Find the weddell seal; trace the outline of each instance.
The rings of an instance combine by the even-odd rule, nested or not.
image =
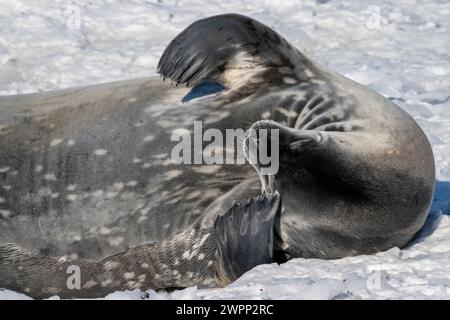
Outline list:
[[[295,257],[332,259],[361,254],[369,254],[406,245],[423,225],[433,195],[435,167],[430,144],[416,122],[400,108],[378,94],[313,62],[269,27],[243,15],[227,14],[196,21],[169,43],[159,62],[159,73],[179,86],[155,78],[141,79],[45,93],[0,98],[0,287],[15,290],[39,298],[57,294],[62,297],[98,297],[117,290],[225,286],[259,263],[282,262]],[[194,131],[194,121],[201,121],[205,129],[225,130],[232,129],[278,132],[279,168],[275,174],[262,174],[259,164],[177,164],[171,158],[172,149],[180,142],[172,140],[175,130]],[[249,157],[249,143],[269,143],[247,136],[236,148],[244,147]],[[209,83],[225,89],[200,99]]]

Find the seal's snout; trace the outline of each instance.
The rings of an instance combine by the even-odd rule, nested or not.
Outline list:
[[[273,190],[265,188],[268,186],[268,177],[263,176],[273,175],[277,173],[279,166],[280,143],[279,134],[279,128],[275,122],[265,120],[254,123],[246,133],[246,136],[244,142],[244,153],[247,161],[252,164],[262,179],[263,191]]]

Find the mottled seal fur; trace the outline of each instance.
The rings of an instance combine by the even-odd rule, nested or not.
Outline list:
[[[423,225],[433,194],[435,169],[431,148],[423,132],[412,118],[400,108],[376,93],[315,63],[267,26],[243,15],[227,14],[196,21],[174,39],[166,49],[159,63],[159,73],[182,86],[174,87],[157,79],[142,79],[54,92],[0,98],[0,286],[40,297],[57,294],[63,297],[92,297],[123,289],[154,289],[192,286],[209,287],[226,285],[257,264],[283,261],[296,257],[331,259],[360,254],[370,254],[397,246],[404,247]],[[175,143],[169,139],[176,127],[191,130],[195,120],[202,121],[205,128],[279,129],[280,135],[280,170],[272,176],[259,175],[251,165],[177,165],[170,161],[170,153]],[[204,99],[181,102],[191,88],[201,86],[207,80],[226,87],[220,93]],[[67,285],[70,265],[81,269],[81,287],[73,289]]]

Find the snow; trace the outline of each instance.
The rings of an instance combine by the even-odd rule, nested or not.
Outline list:
[[[374,89],[395,102],[411,114],[424,130],[432,143],[436,161],[437,186],[434,203],[425,227],[418,238],[406,249],[395,248],[377,255],[350,257],[332,261],[296,259],[279,266],[275,264],[258,266],[226,288],[205,290],[194,287],[168,293],[148,290],[148,299],[426,299],[445,299],[450,297],[450,66],[450,3],[446,0],[406,0],[334,1],[330,0],[280,1],[230,0],[226,1],[140,0],[127,1],[113,0],[32,1],[18,0],[3,0],[0,11],[0,95],[45,91],[154,75],[158,58],[169,41],[186,26],[195,20],[219,13],[237,12],[249,15],[273,27],[314,59],[340,73]],[[139,299],[144,295],[139,290],[111,293],[105,299]],[[0,299],[26,299],[24,295],[5,290],[0,292]]]

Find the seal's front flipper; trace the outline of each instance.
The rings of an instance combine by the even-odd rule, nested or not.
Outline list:
[[[279,194],[276,192],[271,194],[265,194],[252,199],[243,204],[236,204],[223,215],[218,216],[214,224],[214,232],[218,247],[216,255],[216,283],[223,285],[227,285],[238,278],[247,271],[260,264],[273,263],[274,232],[276,221],[279,217],[281,212],[281,200]]]

